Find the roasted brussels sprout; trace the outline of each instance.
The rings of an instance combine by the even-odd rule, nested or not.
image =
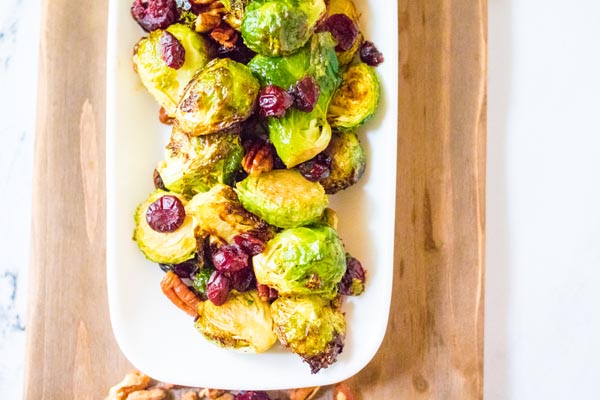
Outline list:
[[[143,84],[165,110],[169,116],[173,116],[177,105],[187,85],[198,70],[205,66],[209,59],[206,45],[203,38],[187,26],[180,24],[173,24],[165,30],[172,35],[181,43],[185,51],[185,61],[181,67],[177,69],[172,68],[167,65],[161,56],[162,48],[160,41],[164,30],[155,30],[146,37],[141,39],[135,47],[133,59],[135,69]]]
[[[331,129],[326,117],[328,107],[333,94],[339,83],[338,72],[338,62],[334,51],[335,43],[329,32],[315,34],[310,44],[310,50],[302,53],[309,61],[298,56],[292,56],[290,62],[279,62],[279,68],[290,67],[286,72],[281,72],[274,76],[267,74],[264,80],[288,80],[299,75],[300,65],[309,65],[304,75],[312,76],[318,84],[320,93],[316,106],[311,112],[304,112],[294,108],[288,110],[283,118],[270,118],[268,122],[270,140],[271,140],[279,156],[286,166],[290,168],[312,158],[325,149],[331,138]],[[269,72],[268,68],[263,70]]]
[[[226,130],[247,119],[252,113],[259,88],[259,83],[250,70],[244,65],[227,58],[213,60],[196,74],[185,90],[175,112],[175,124],[184,132],[192,136],[204,135]]]
[[[318,220],[328,203],[328,199],[322,187],[318,183],[307,181],[297,170],[275,170],[257,175],[251,175],[236,184],[236,190],[239,198],[245,209],[258,216],[270,224],[282,228],[291,228],[309,224]]]
[[[346,326],[343,314],[339,311],[331,307],[329,301],[315,295],[307,296],[280,297],[272,303],[271,310],[275,333],[282,344],[289,348],[309,364],[312,373],[316,373],[334,363],[338,355],[342,352]]]
[[[236,194],[232,188],[223,184],[217,184],[210,191],[195,195],[189,202],[186,209],[197,220],[197,226],[196,235],[200,238],[208,236],[213,236],[221,239],[228,243],[232,242],[234,237],[243,233],[248,233],[261,240],[266,241],[273,237],[275,229],[254,215],[245,210],[240,203]]]
[[[328,155],[331,161],[329,177],[324,179],[319,182],[324,188],[327,194],[334,194],[351,186],[357,182],[362,176],[364,172],[366,163],[366,154],[356,134],[352,132],[334,132],[328,147],[324,152]]]
[[[346,15],[356,26],[358,33],[354,39],[350,48],[344,51],[336,51],[340,65],[346,65],[351,62],[363,41],[363,37],[359,28],[359,15],[353,0],[329,0],[327,8],[327,16],[329,17],[338,14]]]
[[[171,191],[192,196],[197,193],[207,191],[213,186],[218,183],[232,184],[235,173],[241,169],[241,161],[243,157],[243,149],[241,145],[239,136],[226,133],[218,133],[196,137],[190,137],[175,127],[172,132],[170,141],[166,148],[164,160],[158,163],[156,168],[166,188]]]
[[[232,289],[226,302],[218,307],[210,301],[200,302],[198,306],[198,317],[195,323],[195,328],[211,341],[223,347],[234,349],[244,352],[259,353],[265,352],[275,343],[277,339],[273,332],[273,324],[269,303],[260,300],[256,290],[249,291],[241,293]]]
[[[374,115],[379,102],[380,88],[378,79],[374,69],[363,62],[349,66],[342,76],[342,83],[335,93],[328,110],[327,114],[327,118],[332,127],[337,130],[346,131],[352,130],[362,125]]]
[[[332,228],[337,231],[339,219],[336,212],[332,209],[330,208],[326,208],[323,213],[317,224],[321,224],[326,225]]]
[[[248,64],[248,66],[259,80],[262,86],[271,85],[275,85],[285,89],[289,88],[306,75],[310,66],[310,45],[307,45],[294,54],[282,57],[273,57],[257,54]]]
[[[246,45],[257,53],[272,56],[277,56],[291,54],[306,44],[313,33],[317,23],[325,13],[326,9],[324,0],[254,0],[247,6],[243,16],[241,28],[242,36]]]
[[[196,251],[196,240],[194,234],[196,224],[194,219],[187,212],[182,224],[175,230],[171,232],[160,232],[155,230],[148,224],[147,217],[148,210],[150,206],[162,197],[167,195],[177,197],[185,207],[187,202],[183,196],[176,194],[167,192],[160,190],[156,190],[143,202],[137,208],[134,216],[135,224],[135,228],[133,238],[137,243],[140,249],[147,258],[154,262],[164,264],[178,264],[191,259]]]
[[[253,264],[257,282],[275,289],[282,295],[299,295],[318,294],[330,299],[334,298],[337,293],[337,285],[344,275],[346,268],[346,261],[344,248],[334,229],[324,225],[296,228],[285,230],[276,235],[267,245],[263,252],[253,257]]]

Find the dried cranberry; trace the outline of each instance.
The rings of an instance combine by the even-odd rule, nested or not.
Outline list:
[[[290,89],[290,93],[293,97],[295,107],[301,111],[307,112],[311,112],[314,108],[318,100],[320,93],[320,89],[315,79],[311,76],[306,76],[300,80]]]
[[[356,23],[351,18],[344,14],[333,14],[323,22],[322,22],[317,31],[329,31],[337,42],[337,45],[335,49],[338,52],[343,52],[348,50],[352,47],[356,40],[359,32]]]
[[[239,393],[235,396],[234,400],[270,400],[270,398],[266,392],[260,391],[247,391]]]
[[[293,97],[280,87],[273,85],[268,85],[259,92],[258,104],[259,102],[259,112],[262,117],[283,117],[285,114],[287,109],[293,105]]]
[[[320,153],[312,159],[298,165],[298,169],[303,176],[308,180],[314,182],[320,181],[329,177],[331,172],[331,160],[329,156],[324,153]]]
[[[175,0],[134,0],[131,9],[131,13],[133,17],[144,30],[150,32],[159,29],[165,29],[172,24],[175,23],[178,18],[178,13]]]
[[[364,285],[366,278],[365,270],[357,259],[347,254],[346,259],[346,271],[342,279],[338,285],[338,292],[343,295],[360,295],[364,290]]]
[[[182,225],[186,215],[184,207],[182,203],[177,197],[170,195],[164,195],[150,205],[146,213],[146,221],[152,229],[158,232],[172,232],[178,229]]]
[[[265,247],[265,243],[261,240],[247,233],[242,233],[242,234],[235,236],[233,240],[244,252],[250,256],[254,256],[263,252]]]
[[[212,258],[213,263],[216,269],[220,271],[238,271],[248,266],[248,255],[240,247],[235,244],[228,244],[220,247],[217,251],[213,253]]]
[[[247,267],[237,271],[228,272],[227,274],[230,279],[232,284],[232,288],[240,292],[246,291],[252,288],[254,285],[255,278],[253,269],[251,267]]]
[[[179,41],[174,35],[167,31],[163,31],[159,41],[161,52],[161,57],[168,67],[175,69],[178,69],[182,67],[185,61],[185,50],[183,46]]]
[[[381,54],[373,43],[369,41],[365,41],[362,45],[359,51],[360,57],[363,62],[369,65],[374,67],[379,65],[384,61],[384,57],[382,53]]]
[[[209,279],[207,284],[206,295],[209,300],[215,305],[219,306],[225,303],[227,299],[229,293],[231,289],[231,282],[229,278],[225,274],[218,271],[214,271]]]
[[[181,278],[189,278],[196,273],[199,269],[199,265],[198,260],[196,258],[189,260],[182,262],[184,263],[175,264],[171,266],[171,270]]]

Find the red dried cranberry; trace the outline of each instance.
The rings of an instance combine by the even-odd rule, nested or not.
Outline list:
[[[365,270],[357,259],[347,254],[346,259],[346,271],[342,279],[338,285],[338,292],[343,295],[360,295],[364,290],[364,285],[366,278]]]
[[[212,258],[213,263],[216,269],[220,271],[238,271],[248,266],[248,255],[240,247],[235,244],[228,244],[220,247],[217,251],[213,253]]]
[[[265,243],[261,240],[247,233],[242,233],[242,234],[235,236],[233,240],[244,252],[250,256],[254,256],[263,252],[265,247]]]
[[[290,93],[294,98],[295,107],[301,111],[306,112],[311,112],[314,108],[318,100],[320,93],[320,89],[315,79],[311,76],[306,76],[300,80],[291,88]]]
[[[382,53],[381,54],[373,43],[369,41],[365,41],[362,45],[359,52],[361,60],[365,63],[369,65],[374,67],[379,65],[384,61],[384,57]]]
[[[225,303],[227,299],[229,293],[231,289],[231,282],[229,278],[224,274],[218,271],[214,271],[209,279],[207,284],[206,295],[209,300],[215,305],[219,306]]]
[[[280,87],[273,85],[268,85],[259,91],[259,112],[262,117],[283,117],[285,114],[287,109],[293,105],[293,97]]]
[[[266,392],[260,391],[247,391],[239,393],[235,396],[234,400],[270,400],[270,398]]]
[[[195,258],[190,260],[184,261],[183,263],[175,264],[171,266],[171,270],[181,278],[189,278],[196,273],[199,269],[199,261]]]
[[[318,29],[318,31],[329,31],[337,42],[337,45],[335,49],[338,52],[343,52],[349,50],[355,42],[359,33],[358,28],[355,22],[345,14],[333,14],[322,23]]]
[[[232,288],[240,292],[243,292],[253,288],[255,279],[254,272],[251,267],[247,267],[237,271],[227,272],[228,277],[229,277],[232,284]]]
[[[134,0],[130,10],[133,17],[144,30],[150,32],[159,29],[165,29],[172,24],[175,23],[178,17],[178,13],[175,0]]]
[[[331,160],[329,156],[324,153],[320,153],[312,159],[298,165],[298,169],[303,176],[308,180],[314,182],[320,181],[329,177],[331,172]]]
[[[185,50],[183,46],[179,41],[174,35],[167,31],[163,31],[159,41],[161,53],[161,59],[165,62],[167,66],[174,69],[178,69],[182,67],[185,61]]]
[[[178,229],[182,225],[186,215],[184,207],[182,203],[177,197],[170,195],[164,195],[150,205],[146,213],[146,221],[152,229],[158,232],[172,232]]]

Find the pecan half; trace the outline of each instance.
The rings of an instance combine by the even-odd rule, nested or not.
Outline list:
[[[206,0],[198,4],[203,5],[200,11],[196,20],[195,29],[197,32],[204,33],[210,32],[221,24],[223,17],[227,12],[225,8],[220,1],[211,0],[207,1]]]
[[[290,400],[309,400],[315,397],[320,388],[321,387],[307,387],[309,388],[305,388],[293,389],[289,390],[289,394]]]
[[[273,147],[268,143],[260,140],[251,144],[242,161],[242,167],[249,175],[257,175],[264,172],[270,172],[273,168]]]
[[[151,383],[151,378],[145,375],[138,371],[134,371],[136,372],[128,373],[123,379],[123,380],[109,390],[109,395],[105,400],[123,400],[127,399],[130,393],[140,390],[144,389]]]
[[[239,37],[237,31],[227,24],[224,23],[214,28],[210,34],[211,38],[225,48],[234,48]]]
[[[345,382],[340,382],[334,386],[333,395],[333,399],[336,400],[353,400],[356,398],[355,397],[349,385]]]
[[[164,389],[158,388],[153,389],[136,391],[131,393],[127,396],[127,400],[163,400],[167,398],[167,393]]]
[[[198,298],[173,271],[168,271],[161,282],[161,288],[163,292],[171,301],[175,305],[193,317],[197,317],[197,306],[200,300]]]

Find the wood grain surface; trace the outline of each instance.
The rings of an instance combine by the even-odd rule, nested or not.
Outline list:
[[[375,359],[351,381],[361,399],[479,399],[483,397],[483,333],[485,198],[487,0],[404,0],[399,2],[399,93],[397,206],[394,295],[387,335]],[[40,57],[30,279],[28,319],[28,350],[25,399],[99,399],[131,368],[115,344],[110,325],[106,295],[105,254],[104,128],[106,23],[107,1],[44,0]]]

